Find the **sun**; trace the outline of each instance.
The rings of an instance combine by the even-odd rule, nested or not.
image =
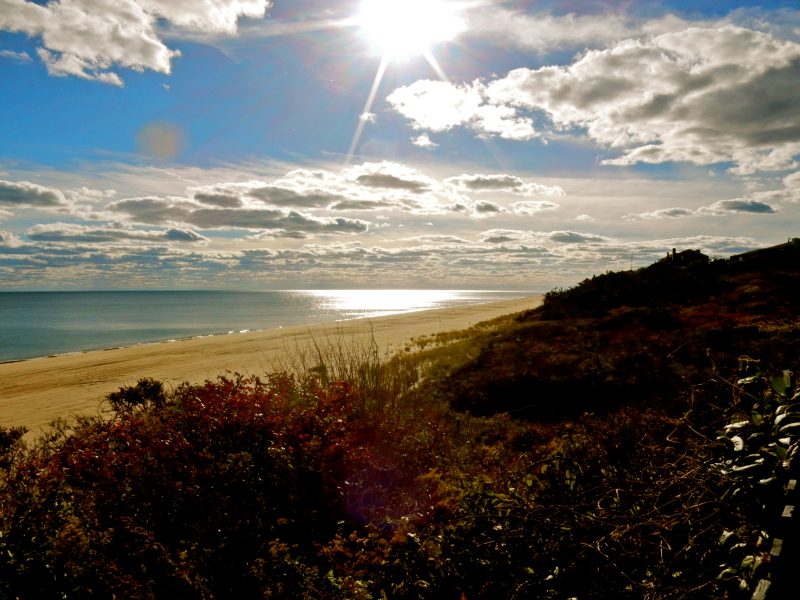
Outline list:
[[[456,3],[443,0],[364,0],[356,19],[364,35],[374,48],[386,59],[408,58],[417,55],[424,55],[429,52],[432,45],[452,40],[465,30],[465,24]]]

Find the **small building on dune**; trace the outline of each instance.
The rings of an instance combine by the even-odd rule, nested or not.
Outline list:
[[[797,266],[800,256],[800,238],[793,238],[785,243],[732,256],[729,261],[737,263],[755,263],[765,261],[774,264],[787,264],[792,263]]]
[[[658,262],[680,266],[691,266],[704,265],[709,263],[710,259],[708,256],[697,250],[689,249],[679,252],[674,247],[671,253],[668,253],[666,257]]]

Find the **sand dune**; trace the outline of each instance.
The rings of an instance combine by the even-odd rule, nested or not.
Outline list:
[[[173,386],[185,381],[200,382],[225,373],[262,374],[278,367],[289,353],[307,349],[313,341],[341,337],[349,343],[366,343],[372,336],[380,349],[390,352],[401,348],[412,338],[444,331],[463,329],[476,323],[538,306],[541,296],[527,298],[334,323],[315,324],[247,333],[161,343],[0,364],[0,424],[7,426],[25,425],[35,435],[58,417],[98,414],[103,408],[103,397],[123,385],[130,385],[143,377],[153,377]]]

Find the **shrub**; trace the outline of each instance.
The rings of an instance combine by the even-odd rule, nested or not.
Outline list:
[[[166,402],[166,395],[162,383],[151,378],[143,378],[139,380],[135,386],[124,386],[117,391],[109,394],[107,398],[113,410],[118,413],[129,412],[139,408],[145,408],[149,406],[156,408],[160,408]]]
[[[167,400],[154,402],[147,392],[162,389],[151,382],[123,392],[116,416],[108,421],[82,420],[71,433],[55,434],[13,469],[8,482],[15,492],[1,497],[0,584],[6,595],[23,598],[55,597],[80,592],[81,596],[143,598],[178,597],[251,597],[262,593],[282,596],[281,590],[297,590],[295,579],[307,577],[295,558],[314,552],[314,544],[328,539],[346,515],[341,487],[349,470],[344,445],[352,410],[352,395],[347,385],[337,384],[324,389],[276,375],[265,382],[255,378],[224,379],[201,386],[182,386]]]

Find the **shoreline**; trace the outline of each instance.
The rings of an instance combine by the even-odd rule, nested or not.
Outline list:
[[[104,397],[125,385],[132,385],[142,377],[152,377],[172,387],[186,381],[197,383],[228,373],[259,375],[276,370],[281,361],[310,347],[314,340],[340,338],[357,344],[373,340],[382,351],[395,352],[413,338],[448,331],[464,329],[483,321],[533,308],[541,303],[541,294],[504,300],[384,315],[232,333],[204,335],[176,340],[165,340],[120,347],[0,362],[0,426],[28,426],[29,435],[38,436],[56,418],[102,414]]]
[[[77,356],[97,352],[104,352],[173,343],[177,343],[209,338],[223,338],[231,336],[278,331],[298,327],[312,328],[354,321],[362,321],[366,322],[387,317],[407,315],[428,311],[442,311],[465,306],[475,306],[489,304],[503,301],[487,301],[440,308],[427,308],[385,313],[364,317],[356,317],[319,321],[315,321],[308,323],[288,325],[279,325],[275,327],[235,330],[224,332],[215,332],[175,338],[140,342],[124,345],[68,351],[28,357],[5,359],[0,359],[0,365],[17,363],[62,357]],[[515,301],[533,296],[522,296],[508,300]]]
[[[19,362],[104,351],[130,348],[172,342],[180,342],[204,338],[270,331],[276,329],[299,326],[312,327],[327,323],[380,318],[386,316],[394,316],[429,310],[442,310],[475,304],[485,304],[502,301],[486,297],[475,302],[461,300],[447,306],[414,308],[409,310],[387,309],[372,311],[368,314],[353,316],[344,315],[340,318],[330,315],[309,321],[291,318],[286,322],[278,322],[253,326],[246,326],[240,329],[229,329],[203,330],[172,337],[164,337],[126,341],[110,342],[107,346],[84,343],[84,346],[71,349],[55,350],[36,355],[28,355],[0,357],[0,365]],[[498,293],[515,295],[503,299],[512,300],[541,295],[541,292],[504,290],[474,290],[475,293],[487,294]],[[81,294],[113,294],[117,291],[77,292],[0,292],[0,294],[28,293]],[[273,290],[282,293],[316,293],[318,290]],[[472,293],[472,290],[436,290],[442,292]],[[204,293],[214,292],[218,290],[199,290]],[[170,291],[165,293],[181,293],[182,291]],[[118,293],[132,293],[126,291]],[[150,293],[148,290],[141,293]],[[262,292],[251,292],[255,294]]]

